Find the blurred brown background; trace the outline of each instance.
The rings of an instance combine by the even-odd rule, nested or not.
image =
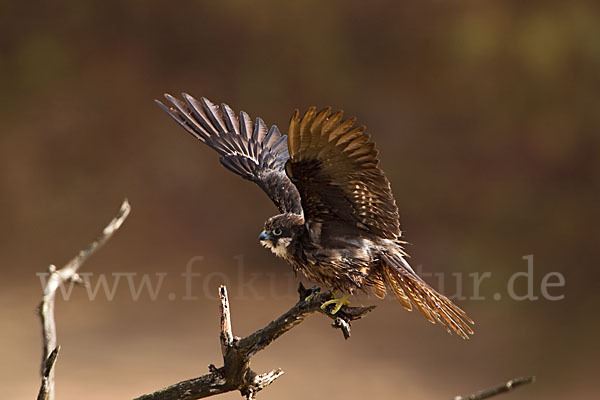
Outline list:
[[[34,310],[42,294],[38,276],[51,262],[60,266],[91,240],[117,210],[122,199],[128,196],[134,210],[122,229],[82,270],[114,279],[113,272],[146,274],[155,285],[158,273],[167,273],[155,301],[145,290],[135,302],[124,277],[110,302],[102,292],[92,302],[83,288],[75,288],[69,300],[57,302],[58,339],[63,348],[57,366],[58,399],[130,398],[206,372],[208,363],[219,364],[217,301],[213,297],[220,282],[229,283],[235,335],[251,333],[289,308],[296,298],[290,268],[258,245],[257,236],[265,219],[276,211],[260,190],[220,167],[214,153],[194,141],[152,102],[166,92],[205,96],[284,128],[294,108],[331,105],[359,118],[373,135],[399,205],[413,263],[430,272],[445,273],[445,293],[457,292],[451,273],[461,272],[464,295],[473,297],[472,273],[492,272],[478,293],[486,299],[458,302],[477,321],[475,337],[465,342],[427,323],[419,314],[404,312],[396,301],[361,297],[354,302],[380,305],[368,318],[355,324],[352,339],[344,341],[323,316],[313,316],[256,357],[253,364],[257,372],[282,367],[287,373],[259,397],[263,399],[348,398],[442,399],[470,392],[518,375],[535,374],[539,382],[509,395],[511,400],[596,398],[598,314],[598,206],[600,159],[600,8],[590,2],[412,2],[306,1],[302,2],[184,1],[175,2],[78,0],[37,3],[0,1],[0,189],[0,242],[2,277],[0,284],[0,379],[4,398],[33,399],[39,387],[40,329]],[[516,301],[507,295],[509,276],[528,267],[522,256],[534,254],[534,292],[538,301]],[[540,295],[542,277],[553,270],[563,274],[566,286],[550,288],[550,295],[565,295],[562,301],[548,301]],[[194,264],[193,294],[198,300],[183,300],[185,263],[197,255],[205,258]],[[526,281],[519,278],[515,292],[526,293]],[[234,256],[245,257],[241,273]],[[221,398],[240,398],[236,392]]]

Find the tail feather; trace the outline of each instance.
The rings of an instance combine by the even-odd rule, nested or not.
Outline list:
[[[383,265],[383,277],[386,284],[406,310],[410,311],[413,304],[432,323],[438,322],[450,333],[454,332],[464,339],[467,339],[474,333],[470,325],[475,323],[466,315],[466,313],[446,297],[434,290],[414,272],[402,255],[398,254],[387,254],[382,257]]]
[[[387,293],[384,277],[379,273],[378,272],[373,280],[371,288],[372,288],[372,292],[380,299],[384,299]]]
[[[397,276],[391,268],[384,267],[383,271],[384,273],[384,279],[387,285],[390,289],[396,298],[402,305],[406,310],[411,311],[412,309],[412,305],[409,297],[408,297],[403,289],[404,285],[400,284],[401,276],[397,280],[396,276]]]

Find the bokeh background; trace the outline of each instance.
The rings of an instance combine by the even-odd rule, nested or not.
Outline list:
[[[214,153],[194,141],[152,102],[164,92],[187,92],[231,105],[285,129],[293,108],[330,105],[357,116],[373,135],[399,205],[413,263],[428,272],[444,274],[444,292],[457,293],[453,273],[461,273],[464,296],[474,297],[471,273],[491,272],[478,293],[486,299],[459,301],[477,323],[475,337],[465,342],[427,323],[419,314],[404,312],[395,301],[361,297],[354,302],[379,306],[368,318],[355,324],[352,339],[345,341],[323,316],[313,316],[257,356],[252,364],[258,372],[280,367],[287,373],[259,396],[264,399],[369,398],[443,399],[484,388],[519,375],[537,375],[537,383],[509,395],[511,399],[587,399],[597,397],[599,238],[597,221],[600,161],[600,6],[584,1],[504,2],[218,1],[58,1],[49,3],[0,1],[0,222],[0,343],[0,379],[4,398],[33,399],[39,387],[40,327],[34,310],[41,297],[40,273],[51,263],[62,265],[87,244],[115,213],[124,196],[132,202],[133,212],[117,236],[82,268],[113,283],[113,272],[145,274],[156,284],[158,273],[167,274],[155,300],[144,290],[135,302],[124,277],[110,301],[101,293],[92,301],[83,288],[74,288],[69,301],[57,301],[58,339],[63,348],[57,366],[57,399],[130,398],[206,372],[208,363],[220,364],[216,286],[225,281],[231,293],[234,333],[241,337],[261,327],[295,303],[295,280],[287,266],[258,245],[257,236],[265,219],[276,211],[260,190],[220,167]],[[506,294],[509,276],[526,269],[525,255],[534,255],[533,289],[538,301],[515,301]],[[559,302],[541,298],[540,283],[548,272],[561,272],[566,286],[550,288],[551,295],[565,295]],[[181,275],[190,259],[204,257],[194,264],[193,294],[197,300],[183,300],[185,285]],[[528,289],[524,278],[515,285],[520,295]],[[239,398],[239,393],[229,393],[223,399]]]

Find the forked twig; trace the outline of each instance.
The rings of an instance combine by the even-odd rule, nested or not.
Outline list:
[[[251,357],[289,330],[301,323],[309,315],[316,312],[323,313],[334,320],[333,326],[342,330],[345,338],[349,338],[351,321],[362,318],[375,307],[352,307],[344,306],[336,315],[332,315],[326,310],[321,309],[321,305],[332,297],[331,292],[320,293],[318,289],[305,289],[301,283],[298,290],[300,299],[291,309],[264,327],[244,338],[235,337],[232,332],[230,314],[229,302],[226,288],[222,285],[219,290],[221,321],[220,341],[224,364],[222,368],[216,368],[213,364],[209,365],[209,374],[196,378],[180,382],[151,394],[140,396],[135,400],[190,400],[203,398],[235,390],[239,390],[247,399],[254,399],[257,392],[269,385],[284,373],[281,369],[276,369],[264,374],[257,374],[250,367]]]
[[[120,227],[129,214],[131,209],[130,205],[125,198],[116,217],[112,219],[99,235],[91,243],[60,269],[53,265],[49,265],[49,276],[44,287],[42,301],[38,309],[42,325],[43,353],[41,369],[42,382],[38,396],[38,400],[54,400],[54,367],[59,351],[57,344],[56,326],[54,315],[54,308],[56,293],[60,286],[69,282],[84,283],[77,272],[83,263],[96,251],[111,238],[111,237]]]

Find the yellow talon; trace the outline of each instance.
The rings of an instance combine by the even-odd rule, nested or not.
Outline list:
[[[305,299],[306,302],[311,302],[320,292],[319,290],[315,290],[308,296]]]
[[[340,297],[339,298],[335,292],[334,293],[334,298],[325,302],[321,305],[321,309],[323,309],[324,310],[327,306],[331,304],[335,304],[334,308],[331,312],[332,315],[337,313],[341,308],[341,307],[345,305],[349,305],[350,303],[347,299],[352,295],[348,294],[345,294]]]

